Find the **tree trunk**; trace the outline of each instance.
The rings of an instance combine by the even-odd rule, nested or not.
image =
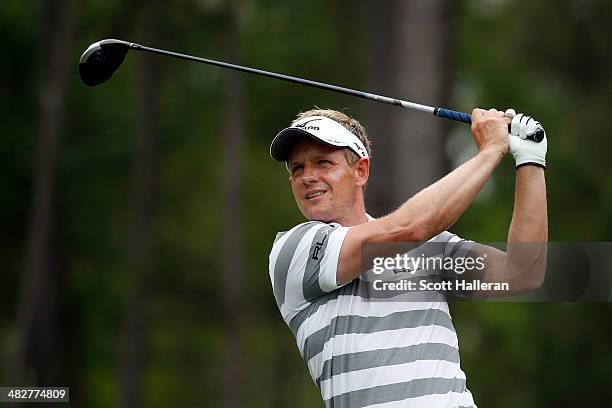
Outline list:
[[[414,1],[393,0],[382,6],[373,3],[369,14],[371,18],[371,36],[368,89],[372,92],[436,106],[446,106],[448,94],[448,76],[450,69],[450,3],[446,0]],[[386,105],[373,103],[368,106],[368,131],[375,144],[371,180],[367,200],[370,210],[379,217],[395,209],[416,192],[437,180],[447,172],[450,165],[445,153],[445,122],[425,113],[408,111]]]
[[[127,408],[141,406],[142,378],[146,359],[147,341],[147,304],[148,299],[144,283],[153,265],[152,245],[154,216],[156,168],[157,162],[158,124],[157,120],[158,116],[159,58],[149,54],[141,55],[139,94],[137,111],[138,121],[133,178],[133,196],[134,214],[130,247],[130,274],[128,278],[128,298],[124,323],[121,365],[121,406]],[[157,30],[158,2],[148,4],[146,35],[147,41],[153,44],[157,43]]]
[[[242,189],[244,169],[243,164],[245,159],[243,154],[244,124],[242,99],[243,95],[242,74],[227,70],[223,71],[224,90],[223,135],[224,158],[223,163],[223,255],[223,289],[225,307],[227,311],[227,318],[223,381],[223,405],[228,408],[243,407],[241,393],[245,369],[244,364],[242,340],[245,317],[243,282],[242,276],[245,266],[244,260],[243,195]],[[226,60],[240,62],[240,28],[238,10],[240,2],[231,0],[226,2]]]
[[[42,7],[40,67],[40,138],[38,143],[35,163],[34,182],[24,275],[21,286],[18,313],[18,337],[8,377],[13,385],[59,385],[60,375],[60,350],[57,284],[62,275],[57,265],[55,218],[55,182],[62,134],[64,130],[65,99],[68,91],[69,75],[73,70],[72,55],[76,14],[76,4],[71,0],[46,0]]]

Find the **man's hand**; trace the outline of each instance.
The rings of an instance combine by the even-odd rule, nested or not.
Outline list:
[[[527,135],[533,134],[538,127],[541,127],[540,123],[531,117],[521,114],[516,115],[513,109],[508,109],[505,114],[508,117],[512,118],[511,127],[511,133],[509,137],[509,149],[515,160],[517,168],[524,165],[535,165],[546,169],[546,163],[545,158],[547,151],[547,139],[545,135],[543,140],[539,143],[531,140],[526,139]]]
[[[477,146],[480,151],[491,150],[501,153],[500,157],[507,153],[509,146],[508,124],[510,123],[510,119],[505,116],[503,112],[493,109],[487,111],[477,108],[472,111],[472,131],[473,137]]]

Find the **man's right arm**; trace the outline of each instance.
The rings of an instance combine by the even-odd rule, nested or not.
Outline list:
[[[507,126],[510,120],[505,118],[503,112],[475,109],[472,114],[473,121],[472,133],[479,150],[478,154],[438,181],[420,192],[406,202],[396,211],[384,217],[371,222],[351,227],[343,243],[338,261],[337,282],[339,286],[354,279],[361,273],[361,247],[365,243],[419,242],[428,240],[453,225],[472,202],[508,150],[508,135]]]

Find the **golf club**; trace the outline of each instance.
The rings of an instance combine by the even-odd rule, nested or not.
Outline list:
[[[333,85],[266,71],[194,56],[145,46],[125,41],[113,39],[105,39],[92,44],[88,47],[82,55],[79,62],[79,73],[82,80],[87,86],[95,86],[107,81],[120,66],[129,50],[143,51],[207,64],[296,83],[328,90],[372,100],[432,114],[435,116],[471,124],[471,115],[465,113],[442,108],[429,106]],[[545,135],[543,127],[538,127],[534,133],[526,137],[537,142],[542,141]]]

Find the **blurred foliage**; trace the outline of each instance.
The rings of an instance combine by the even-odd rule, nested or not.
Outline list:
[[[549,138],[548,190],[551,240],[612,241],[612,178],[607,120],[612,98],[612,55],[608,46],[612,33],[612,1],[464,0],[455,5],[455,26],[452,107],[464,111],[474,106],[512,108],[533,114],[545,125]],[[74,63],[57,182],[57,214],[64,279],[61,292],[64,372],[76,406],[114,406],[118,397],[118,343],[126,298],[127,250],[133,213],[131,194],[139,57],[131,54],[110,82],[95,88],[83,87],[77,75],[79,54],[93,41],[109,37],[139,42],[142,37],[142,2],[92,1],[80,3]],[[144,382],[145,406],[219,406],[224,347],[226,336],[219,276],[221,187],[222,72],[217,68],[163,59],[159,85],[161,113],[154,241],[154,267],[147,275],[149,347]],[[452,305],[461,346],[462,364],[477,403],[483,407],[604,406],[610,398],[612,324],[609,304],[537,304],[476,303]],[[359,118],[364,104],[351,98],[270,79],[248,77],[244,82],[247,140],[245,185],[245,301],[248,306],[244,392],[250,407],[320,406],[320,397],[275,306],[267,271],[268,255],[275,233],[302,221],[293,201],[283,166],[267,158],[269,140],[299,111],[316,106],[344,108]],[[24,261],[39,114],[39,74],[46,64],[39,59],[41,43],[37,29],[41,11],[37,3],[5,0],[0,7],[0,36],[4,41],[1,74],[0,193],[0,250],[2,286],[0,298],[0,355],[8,355],[14,338],[17,295]],[[329,3],[321,0],[280,2],[261,0],[240,3],[243,60],[231,62],[361,89],[363,85],[367,13],[363,1]],[[178,0],[165,8],[159,47],[224,60],[222,0]],[[483,193],[453,229],[459,234],[480,241],[505,240],[513,203],[513,167],[508,158]],[[453,132],[451,156],[457,161],[472,146],[468,128],[458,125]],[[418,95],[390,95],[417,101]]]

